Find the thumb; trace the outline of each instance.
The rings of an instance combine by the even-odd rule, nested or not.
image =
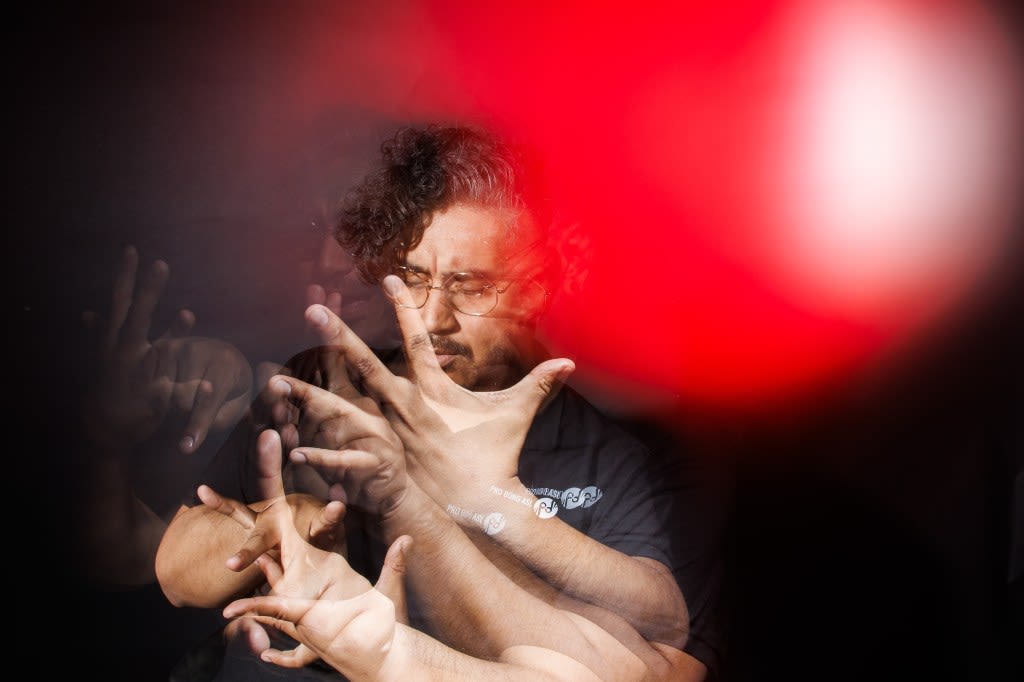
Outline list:
[[[404,535],[396,539],[389,548],[375,588],[394,602],[397,622],[408,624],[408,618],[405,585],[406,563],[407,554],[413,542],[412,536]]]
[[[514,392],[527,412],[531,416],[535,414],[553,398],[575,369],[575,364],[567,358],[559,358],[545,361],[537,366],[514,386],[509,391]]]

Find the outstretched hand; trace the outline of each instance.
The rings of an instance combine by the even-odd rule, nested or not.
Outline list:
[[[172,411],[188,416],[178,446],[183,453],[195,452],[211,430],[227,428],[241,417],[249,402],[252,383],[251,371],[245,357],[230,344],[214,339],[188,336],[196,320],[190,310],[181,310],[170,329],[153,340],[150,336],[153,315],[170,275],[166,262],[156,260],[137,281],[138,255],[134,247],[126,247],[114,284],[109,318],[101,321],[97,314],[87,310],[82,319],[98,334],[98,377],[86,396],[83,408],[85,425],[90,438],[109,452],[121,452],[147,439],[158,429]]]
[[[277,628],[301,643],[294,649],[286,652],[267,647],[260,653],[263,660],[288,668],[303,667],[319,657],[352,679],[369,680],[401,679],[402,653],[393,646],[397,625],[402,619],[397,610],[398,599],[404,604],[404,589],[402,585],[406,553],[411,543],[410,536],[401,536],[390,546],[376,587],[359,576],[339,556],[319,557],[315,548],[288,539],[283,547],[280,564],[269,557],[261,558],[260,563],[273,587],[273,594],[238,600],[228,605],[223,612],[226,618],[244,617]],[[352,573],[348,581],[349,589],[359,583],[360,590],[347,596],[348,589],[336,590],[329,585],[315,597],[302,596],[293,592],[289,572],[311,562],[326,560],[331,564],[317,574],[326,577],[333,570]],[[402,592],[396,599],[387,595]]]
[[[258,599],[284,598],[307,601],[313,604],[338,600],[369,601],[363,597],[372,589],[367,580],[354,571],[340,554],[332,551],[345,507],[337,500],[324,506],[293,505],[285,496],[281,472],[281,443],[279,435],[273,430],[265,430],[258,439],[258,463],[261,492],[269,498],[256,510],[218,494],[207,486],[201,486],[199,493],[204,504],[233,519],[249,531],[243,545],[226,563],[231,570],[240,571],[255,561],[266,577],[270,590],[269,595]],[[387,600],[392,634],[395,619],[405,620],[404,553],[411,539],[404,535],[390,549],[379,579],[377,594]],[[302,644],[290,652],[271,651],[264,656],[266,660],[291,667],[306,665],[322,654],[322,650]],[[269,648],[269,640],[253,623],[239,628],[256,648]],[[265,617],[255,617],[255,621],[276,626],[302,642],[294,630]],[[226,617],[233,617],[230,606],[225,612]],[[400,615],[396,616],[396,604]]]
[[[390,276],[384,279],[384,289],[395,303],[408,363],[408,377],[395,376],[341,319],[324,306],[314,305],[306,310],[307,321],[319,332],[324,343],[341,350],[353,381],[380,404],[387,419],[404,444],[412,476],[440,503],[472,504],[494,486],[516,488],[519,451],[535,415],[575,368],[569,359],[548,360],[540,364],[514,386],[495,392],[473,392],[454,383],[440,366],[422,318],[413,305],[406,285],[397,277]]]
[[[309,495],[296,495],[286,496],[281,471],[281,443],[279,434],[269,429],[262,432],[257,441],[257,464],[261,502],[250,506],[221,495],[207,485],[198,486],[198,495],[203,504],[217,512],[232,519],[248,531],[240,548],[227,560],[226,565],[232,571],[241,571],[251,565],[264,553],[275,551],[281,546],[284,537],[290,533],[302,532],[301,538],[306,538],[319,548],[327,550],[341,550],[345,541],[342,522],[346,507],[337,500],[325,505]]]

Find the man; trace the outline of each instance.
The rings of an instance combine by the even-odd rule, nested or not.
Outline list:
[[[312,306],[306,313],[329,347],[290,362],[291,377],[274,378],[266,393],[281,400],[270,409],[293,463],[292,480],[307,480],[310,465],[320,474],[319,496],[346,500],[346,542],[349,562],[371,577],[382,564],[382,547],[405,534],[413,536],[415,549],[407,561],[412,622],[462,651],[492,660],[513,646],[548,646],[598,672],[606,664],[584,634],[544,633],[543,619],[575,613],[613,633],[652,669],[650,654],[669,652],[673,679],[702,679],[713,656],[714,635],[692,636],[681,586],[686,568],[681,557],[701,556],[673,534],[683,523],[675,496],[662,485],[665,471],[639,443],[611,424],[577,394],[559,385],[573,369],[568,361],[549,360],[534,334],[557,280],[543,216],[515,154],[489,136],[469,128],[405,129],[383,147],[384,166],[346,198],[336,234],[367,281],[382,283],[397,309],[407,357],[389,357],[385,368],[326,307]],[[244,527],[213,509],[220,504],[206,490],[204,504],[181,510],[162,542],[156,571],[172,602],[213,607],[247,593],[263,579],[253,560],[272,546],[258,520],[269,509],[266,465],[225,451],[206,480],[219,492],[249,503],[257,520]],[[311,519],[338,513],[290,495],[304,537],[311,534]],[[236,438],[250,454],[259,423]]]

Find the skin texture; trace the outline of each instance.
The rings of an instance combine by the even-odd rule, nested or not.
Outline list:
[[[452,517],[449,505],[480,507],[493,486],[516,490],[519,451],[534,415],[574,368],[565,358],[535,364],[545,356],[534,340],[532,322],[543,300],[513,284],[488,316],[468,316],[450,307],[442,291],[432,290],[426,305],[416,310],[401,279],[387,276],[383,286],[395,305],[407,360],[397,376],[325,305],[309,306],[305,318],[335,355],[336,363],[317,374],[330,392],[286,376],[275,377],[266,386],[272,414],[293,461],[316,469],[334,497],[378,515],[386,540],[412,535],[417,549],[407,562],[407,576],[445,642],[479,657],[493,659],[511,652],[547,648],[606,679],[703,679],[703,666],[679,650],[688,620],[683,599],[664,565],[615,552],[552,518],[539,527],[532,513],[519,518],[507,509],[511,527],[498,544]],[[199,507],[182,511],[169,530],[157,561],[162,586],[176,604],[219,603],[252,589],[253,583],[223,576],[227,548],[245,542],[209,517],[210,510]],[[512,268],[506,261],[502,215],[473,206],[458,205],[435,215],[421,242],[407,254],[407,265],[430,274],[436,287],[452,272],[480,271],[500,285]],[[596,643],[607,638],[625,647],[630,655],[611,661]],[[223,533],[199,549],[190,528],[204,528],[202,540]],[[557,560],[585,556],[571,571]],[[532,627],[540,614],[547,614],[548,630]]]
[[[379,579],[375,587],[351,569],[340,555],[314,547],[302,539],[288,504],[280,496],[263,514],[255,514],[245,506],[205,489],[204,505],[248,531],[250,536],[233,558],[249,553],[257,536],[265,551],[256,560],[271,588],[269,595],[236,600],[223,611],[226,618],[248,618],[247,635],[264,660],[286,667],[301,667],[320,657],[355,681],[415,679],[487,679],[645,680],[645,668],[626,648],[587,620],[552,609],[539,613],[550,622],[565,621],[558,630],[562,638],[572,640],[574,633],[587,655],[577,652],[575,657],[531,643],[513,643],[503,648],[495,661],[483,661],[458,652],[401,624],[399,604],[404,603],[403,579],[411,538],[402,535],[391,546]],[[256,629],[266,624],[277,627],[301,643],[292,651],[272,650]],[[261,460],[280,460],[280,441],[275,432],[266,430],[260,439]],[[491,565],[483,557],[462,554],[469,566],[485,570]],[[592,661],[588,667],[575,659],[582,657]]]

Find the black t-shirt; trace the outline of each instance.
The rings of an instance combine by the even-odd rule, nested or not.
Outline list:
[[[674,448],[652,451],[641,440],[617,424],[573,390],[565,386],[536,417],[527,434],[520,457],[518,474],[522,483],[538,498],[539,514],[560,519],[587,536],[629,556],[642,556],[660,561],[673,572],[690,610],[690,635],[684,650],[706,665],[713,676],[720,663],[722,638],[718,618],[718,599],[722,569],[717,534],[704,524],[716,517],[708,511],[718,503],[717,495],[696,461]],[[252,421],[239,426],[211,465],[203,481],[222,494],[250,503],[259,500],[255,471],[255,440],[260,427]],[[383,563],[385,547],[360,525],[363,517],[352,509],[346,516],[349,561],[353,567],[374,583]],[[318,348],[295,356],[288,366],[294,376],[318,384],[333,369]],[[424,627],[417,617],[415,595],[409,594],[411,623]],[[254,668],[267,666],[254,657],[246,674],[251,675]]]

